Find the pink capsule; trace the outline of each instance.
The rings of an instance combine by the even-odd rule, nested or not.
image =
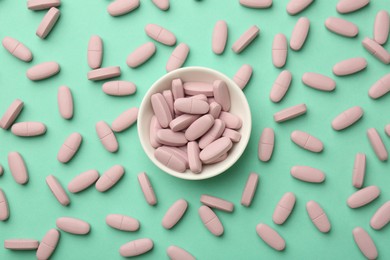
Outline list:
[[[149,133],[149,137],[150,143],[154,149],[158,147],[162,145],[157,141],[157,131],[162,128],[159,123],[156,116],[153,116],[151,119]]]
[[[226,22],[222,20],[218,21],[217,21],[214,28],[212,38],[212,49],[215,54],[221,54],[224,52],[227,40],[228,34],[228,28]]]
[[[274,120],[279,123],[282,122],[293,119],[306,113],[307,109],[305,104],[300,104],[282,110],[274,114]]]
[[[170,127],[172,131],[181,131],[186,129],[195,121],[199,118],[199,115],[196,115],[184,114],[177,117],[170,122],[169,127]]]
[[[142,238],[144,239],[140,239],[134,240],[121,246],[119,251],[121,256],[125,257],[129,257],[141,255],[146,253],[152,249],[154,245],[152,240],[147,238]]]
[[[388,158],[388,153],[384,144],[379,134],[375,128],[371,128],[367,130],[367,135],[371,145],[374,151],[378,158],[379,159],[382,161],[386,161]]]
[[[169,9],[170,5],[170,1],[168,0],[152,0],[155,5],[161,10],[165,11]]]
[[[34,66],[27,70],[26,75],[30,80],[35,81],[42,80],[51,77],[55,75],[60,71],[60,67],[58,63],[54,62],[45,62]]]
[[[380,196],[380,189],[376,186],[368,186],[354,193],[348,198],[347,203],[350,208],[358,208],[364,206],[368,204]]]
[[[240,53],[248,46],[252,43],[255,38],[259,35],[260,29],[255,25],[253,25],[238,38],[234,43],[232,47],[232,49],[235,53],[239,54]]]
[[[250,173],[250,175],[249,175],[245,186],[242,195],[241,200],[241,204],[244,206],[248,207],[250,206],[252,202],[257,189],[258,184],[259,180],[259,175],[255,173]]]
[[[217,139],[221,137],[225,129],[225,123],[221,120],[220,119],[216,119],[213,125],[207,133],[202,136],[198,142],[200,150],[201,149],[203,149],[208,145]]]
[[[47,37],[47,36],[51,31],[58,20],[60,15],[60,11],[55,7],[51,7],[42,20],[37,29],[36,34],[39,38],[44,39]]]
[[[174,99],[175,100],[179,98],[183,98],[184,96],[184,92],[183,83],[181,79],[179,78],[172,80],[172,85],[171,83],[172,91],[172,92]]]
[[[358,34],[359,30],[357,26],[353,23],[343,19],[334,17],[330,17],[325,21],[325,25],[328,30],[340,35],[347,37],[356,37]]]
[[[108,67],[95,69],[88,72],[87,76],[88,80],[96,81],[108,79],[120,76],[121,74],[121,72],[120,67],[116,66],[111,66],[113,67]]]
[[[178,147],[162,145],[161,150],[165,150],[167,152],[171,154],[173,154],[178,157],[182,160],[184,161],[186,169],[187,168],[189,167],[189,163],[187,151],[184,149],[182,148],[186,147],[184,148],[188,147],[185,145]]]
[[[276,103],[281,101],[287,92],[290,86],[292,79],[292,75],[290,71],[286,70],[283,70],[276,79],[271,89],[270,96],[271,101],[276,102]]]
[[[284,66],[286,62],[287,56],[287,40],[284,34],[276,34],[274,38],[273,44],[272,47],[272,57],[273,63],[275,67],[280,68]]]
[[[353,172],[352,183],[355,188],[360,188],[363,186],[366,168],[366,155],[362,153],[357,153],[355,159],[354,163]]]
[[[89,233],[90,231],[90,224],[80,219],[69,217],[61,217],[56,220],[56,224],[58,228],[65,232],[77,235],[85,235]]]
[[[22,156],[17,152],[10,152],[8,155],[8,162],[9,168],[14,179],[18,184],[22,184],[22,185],[27,183],[29,179],[28,172],[24,161]]]
[[[175,132],[169,129],[161,129],[157,131],[157,136],[156,134],[157,140],[158,142],[165,145],[178,147],[181,146],[186,145],[188,141],[187,140],[185,134],[181,132]]]
[[[286,9],[289,14],[291,15],[295,15],[301,12],[307,8],[311,3],[312,5],[313,0],[290,0],[290,1],[287,5]]]
[[[166,67],[166,71],[169,72],[179,68],[184,64],[186,60],[190,50],[188,45],[184,43],[180,43],[173,51],[170,57],[167,62]]]
[[[356,227],[353,231],[353,235],[355,242],[364,256],[368,259],[377,259],[378,255],[377,249],[374,242],[370,236],[364,229],[360,227]]]
[[[233,114],[228,112],[222,111],[220,114],[219,119],[220,119],[225,122],[226,129],[227,128],[234,129],[236,130],[241,128],[242,126],[242,119],[239,117]]]
[[[325,233],[329,232],[331,228],[331,225],[327,216],[319,204],[314,201],[310,201],[306,204],[306,208],[309,216],[313,223],[320,232]]]
[[[138,220],[128,216],[119,214],[111,214],[106,217],[106,222],[110,227],[123,231],[128,231],[133,232],[139,230],[140,224]]]
[[[50,189],[53,194],[58,201],[58,202],[64,206],[66,206],[70,204],[70,200],[66,192],[59,181],[58,181],[56,177],[52,175],[50,175],[46,177],[46,182]]]
[[[337,131],[342,130],[352,125],[358,121],[363,115],[363,113],[364,113],[362,108],[358,106],[356,106],[351,108],[344,111],[335,118],[332,122],[332,128]]]
[[[303,46],[309,33],[310,23],[309,19],[305,17],[300,17],[302,18],[299,18],[292,32],[290,40],[290,48],[295,51],[299,51]]]
[[[99,121],[96,125],[96,131],[99,138],[102,144],[106,150],[113,153],[117,151],[119,147],[115,134],[113,132],[106,122],[102,121]]]
[[[208,104],[210,104],[209,109],[209,114],[211,114],[215,119],[219,118],[222,108],[221,105],[214,101],[210,103]]]
[[[111,188],[122,178],[125,173],[125,169],[120,165],[114,165],[106,171],[100,177],[97,181],[95,185],[96,189],[101,192],[105,192]]]
[[[294,207],[296,199],[295,195],[291,192],[286,192],[283,196],[278,203],[274,211],[272,219],[273,219],[274,223],[281,225],[287,220],[291,213]]]
[[[233,144],[231,140],[229,138],[225,137],[221,137],[208,145],[201,151],[199,156],[200,156],[201,161],[205,163],[209,163],[213,161],[229,151],[232,148]]]
[[[208,195],[201,195],[200,202],[205,205],[211,208],[213,208],[227,212],[233,212],[234,208],[234,204],[232,202],[221,199],[220,198]]]
[[[235,143],[239,142],[241,138],[241,134],[238,132],[234,130],[227,128],[225,129],[224,130],[222,136],[230,138],[233,143]]]
[[[48,9],[52,7],[57,7],[61,5],[61,0],[28,0],[27,3],[27,8],[30,10],[38,11],[41,10]]]
[[[102,63],[103,53],[103,43],[101,38],[97,35],[93,35],[90,39],[88,45],[88,49],[87,58],[88,64],[91,69],[99,69]]]
[[[56,248],[60,238],[60,232],[56,229],[50,229],[44,236],[39,244],[36,254],[37,259],[40,260],[44,260],[49,259],[54,252]]]
[[[187,149],[189,165],[190,170],[194,173],[200,173],[202,170],[202,163],[199,157],[200,151],[200,150],[199,146],[197,142],[193,141],[194,142],[188,142],[187,145]]]
[[[358,10],[364,7],[369,4],[370,0],[340,0],[337,5],[336,8],[339,13],[343,14],[353,12]]]
[[[264,128],[264,129],[260,137],[259,143],[258,146],[258,157],[261,161],[266,162],[270,160],[271,159],[274,147],[275,140],[275,136],[274,132],[272,128]]]
[[[120,16],[128,13],[139,7],[140,3],[140,1],[138,0],[115,0],[108,5],[107,10],[110,15],[115,17],[116,16]]]
[[[230,92],[225,82],[221,80],[215,80],[213,84],[213,92],[215,101],[221,105],[223,111],[229,111],[231,106]]]
[[[380,78],[380,79],[371,86],[368,93],[371,98],[376,99],[377,99],[385,95],[390,92],[390,73],[389,73]]]
[[[117,132],[121,132],[127,129],[131,126],[137,121],[138,113],[138,108],[136,107],[128,109],[122,113],[112,122],[111,127],[113,131]]]
[[[297,179],[305,182],[316,183],[322,183],[325,179],[325,174],[321,171],[315,168],[314,168],[307,166],[293,166],[290,171],[292,176]]]
[[[181,220],[187,209],[188,205],[187,201],[183,199],[180,199],[174,203],[168,210],[165,214],[162,220],[162,226],[166,229],[170,229],[172,228]]]
[[[233,78],[233,81],[242,89],[244,89],[248,83],[252,75],[253,70],[251,66],[247,64],[245,64],[240,67],[240,68],[236,73]]]
[[[11,104],[7,109],[0,120],[0,127],[6,130],[12,125],[19,115],[24,105],[23,101],[16,99]]]
[[[386,226],[390,221],[390,201],[387,201],[379,208],[378,209],[372,217],[370,221],[370,225],[373,229],[378,230],[379,230]]]
[[[160,26],[156,24],[148,24],[147,26],[146,24],[145,30],[146,34],[153,39],[163,44],[170,46],[172,46],[176,44],[176,39],[175,35],[171,32]]]
[[[46,133],[46,127],[43,123],[39,122],[21,122],[13,124],[13,125],[11,129],[12,133],[17,136],[28,137],[32,137],[42,135]]]
[[[222,156],[216,157],[216,158],[206,162],[203,162],[204,164],[209,165],[218,163],[223,161],[226,160],[226,159],[228,155],[228,153],[225,153],[221,155]]]
[[[126,81],[111,81],[104,83],[102,87],[103,92],[109,95],[116,96],[125,96],[134,94],[136,91],[136,87],[134,83]]]
[[[154,190],[146,173],[144,172],[140,172],[142,173],[138,174],[138,180],[146,200],[149,205],[153,206],[157,204],[157,199]]]
[[[199,138],[205,134],[213,125],[215,121],[213,116],[208,114],[201,117],[195,121],[189,126],[185,132],[185,138],[189,141],[193,141]]]
[[[75,132],[70,135],[65,141],[61,147],[57,155],[57,158],[59,162],[65,163],[69,162],[77,152],[78,151],[82,141],[82,137],[79,133]]]
[[[255,9],[262,8],[268,8],[272,6],[273,1],[271,0],[241,0],[239,1],[241,5],[250,8],[257,8]]]
[[[9,217],[9,207],[7,199],[5,194],[3,190],[0,187],[0,221],[4,221],[8,219]]]
[[[99,178],[99,173],[95,170],[89,170],[87,171],[82,173],[78,175],[71,180],[68,185],[68,190],[72,193],[77,193],[82,191],[86,189],[95,183]]]
[[[12,250],[35,250],[37,249],[39,245],[39,241],[32,239],[7,239],[9,240],[4,240],[4,248]]]
[[[323,149],[323,144],[320,140],[313,136],[307,133],[302,131],[296,130],[291,133],[291,140],[296,144],[306,150],[317,153],[322,151]]]
[[[217,236],[221,236],[224,232],[224,228],[222,224],[217,216],[213,211],[213,210],[208,207],[204,205],[200,207],[198,211],[201,219],[205,226],[213,235]]]
[[[386,43],[389,35],[390,25],[390,17],[388,12],[384,10],[382,10],[377,13],[375,20],[373,38],[377,43],[382,45]]]
[[[59,111],[61,116],[65,119],[71,119],[73,116],[73,99],[71,91],[67,86],[60,86],[58,90],[58,95],[57,95]]]
[[[173,152],[168,150],[163,147],[159,147],[154,151],[154,155],[157,160],[164,165],[169,168],[175,171],[180,172],[184,172],[187,168],[187,162],[182,157],[177,154],[173,153]]]
[[[179,111],[186,114],[196,114],[200,115],[205,114],[209,111],[209,104],[205,101],[193,98],[179,98],[175,100],[174,104],[175,110]]]
[[[31,52],[25,45],[21,43],[17,40],[13,38],[9,37],[5,37],[2,42],[2,44],[6,50],[12,54],[15,57],[21,60],[26,62],[30,62],[32,60],[33,56]]]
[[[193,81],[189,82],[185,82],[183,86],[184,90],[184,93],[187,95],[194,95],[203,94],[207,96],[207,97],[211,97],[214,95],[213,90],[213,85],[207,82],[202,82]]]
[[[161,93],[156,93],[151,96],[151,102],[154,113],[160,125],[164,128],[168,127],[169,124],[172,120],[172,115],[169,109],[169,107],[166,101]]]
[[[383,63],[385,64],[389,64],[390,62],[390,53],[380,45],[378,43],[371,39],[366,37],[362,42],[363,47],[369,52],[373,55]]]
[[[315,89],[325,91],[333,91],[336,87],[336,82],[332,79],[324,75],[316,73],[309,72],[303,74],[302,79],[303,83],[308,86]]]
[[[178,260],[182,259],[183,260],[195,260],[196,258],[190,254],[190,253],[183,249],[179,247],[175,246],[169,246],[167,249],[167,254],[171,260]]]
[[[284,250],[286,246],[285,241],[276,231],[267,225],[262,223],[261,223],[256,226],[256,231],[260,238],[268,245],[274,249],[278,251],[282,251]]]
[[[131,53],[129,55],[126,62],[129,67],[134,68],[135,68],[141,65],[151,58],[155,53],[156,52],[156,48],[155,44],[151,42],[148,42],[140,46]]]
[[[353,74],[358,72],[361,71],[367,67],[367,62],[365,58],[357,57],[359,58],[353,58],[345,60],[342,61],[334,65],[333,69],[333,73],[338,76],[344,76]]]

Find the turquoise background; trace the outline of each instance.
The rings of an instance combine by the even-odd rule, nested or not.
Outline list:
[[[46,11],[33,12],[26,8],[26,1],[0,0],[0,37],[11,36],[24,43],[33,51],[34,59],[29,65],[18,60],[0,47],[0,110],[2,114],[15,98],[23,99],[25,107],[17,121],[43,121],[49,129],[44,136],[33,138],[16,137],[9,131],[0,130],[0,161],[6,169],[0,180],[0,186],[5,192],[9,202],[11,215],[8,221],[0,223],[0,241],[11,238],[32,238],[40,240],[48,229],[55,227],[55,220],[62,216],[72,216],[88,221],[93,229],[87,236],[77,236],[61,232],[61,239],[53,259],[121,259],[118,250],[121,245],[135,239],[147,237],[154,240],[155,248],[138,259],[167,259],[166,248],[172,244],[186,249],[200,259],[364,259],[352,239],[352,229],[358,225],[366,229],[375,241],[382,260],[390,257],[390,226],[378,232],[369,227],[369,220],[378,207],[390,198],[390,178],[388,162],[380,162],[373,152],[366,136],[366,130],[371,127],[377,128],[386,145],[390,148],[390,139],[384,133],[384,126],[390,122],[390,94],[378,100],[369,99],[367,92],[370,86],[378,79],[390,71],[388,67],[373,57],[362,47],[361,42],[365,36],[371,37],[375,14],[382,9],[389,11],[388,1],[376,0],[360,11],[340,16],[336,11],[337,0],[315,1],[307,10],[296,16],[289,16],[285,9],[288,0],[274,1],[272,8],[263,10],[248,9],[239,5],[238,0],[220,1],[171,0],[171,9],[166,12],[159,10],[148,0],[142,0],[140,8],[122,17],[111,17],[105,10],[110,1],[100,0],[62,0],[60,19],[46,40],[42,40],[35,36],[36,29]],[[165,64],[173,48],[156,43],[157,52],[151,60],[137,69],[131,69],[125,64],[127,55],[137,47],[150,40],[143,31],[147,23],[158,23],[175,33],[179,42],[186,42],[192,48],[185,66],[203,66],[216,69],[231,77],[243,63],[251,64],[255,70],[252,79],[245,90],[252,112],[253,126],[250,142],[242,158],[223,175],[204,181],[187,181],[174,178],[162,172],[150,162],[139,143],[136,125],[117,135],[120,146],[119,153],[111,154],[102,147],[95,132],[95,123],[101,119],[110,123],[122,112],[130,107],[139,106],[143,96],[154,81],[165,74]],[[289,38],[296,22],[300,16],[307,16],[311,22],[310,34],[302,50],[298,52],[289,51],[286,67],[293,73],[293,82],[284,100],[277,105],[269,101],[269,91],[280,70],[272,66],[271,49],[274,34],[281,32]],[[101,173],[115,164],[122,164],[127,171],[124,177],[112,190],[102,194],[92,187],[79,194],[70,194],[71,205],[65,208],[57,202],[45,182],[45,177],[53,173],[65,187],[73,177],[89,169],[96,169]],[[91,34],[99,34],[104,42],[104,55],[103,66],[121,66],[122,72],[120,79],[132,81],[137,85],[137,94],[127,97],[111,97],[101,91],[102,82],[87,81],[86,49]],[[381,197],[366,207],[353,210],[346,206],[346,198],[356,190],[351,183],[353,161],[357,152],[365,152],[367,156],[367,171],[364,185],[378,185],[382,192]],[[222,237],[213,237],[202,224],[197,212],[200,195],[206,193],[235,202],[235,213],[216,212],[226,229]],[[305,205],[308,200],[316,200],[327,212],[333,228],[329,234],[322,234],[314,227],[306,213]],[[80,132],[84,138],[80,151],[70,163],[63,165],[56,160],[57,151],[67,136],[74,131]],[[332,119],[342,111],[357,104],[365,110],[363,118],[351,128],[336,133],[330,126]],[[7,154],[11,151],[19,151],[25,159],[30,177],[29,183],[23,186],[15,184],[7,165]],[[302,74],[309,71],[322,73],[336,79],[337,89],[329,94],[309,88],[300,83]],[[284,225],[276,226],[272,221],[273,210],[282,195],[290,190],[296,194],[297,202],[293,213]],[[358,37],[350,39],[328,32],[323,23],[330,16],[342,17],[357,24],[360,30]],[[277,252],[267,246],[256,234],[255,227],[260,222],[266,223],[277,230],[287,241],[286,251]],[[161,220],[169,206],[179,198],[185,198],[189,203],[189,209],[180,223],[169,232],[161,226]],[[323,141],[326,149],[320,154],[311,153],[300,148],[290,141],[290,133],[297,129],[309,132]],[[367,69],[355,75],[341,78],[332,75],[332,66],[339,61],[358,56],[366,57],[368,64]],[[273,159],[266,164],[257,159],[258,140],[261,132],[264,127],[273,127],[277,136]],[[24,74],[32,65],[51,60],[60,63],[61,71],[56,77],[38,82],[29,81]],[[324,184],[309,184],[293,179],[289,172],[293,165],[307,165],[321,169],[327,174]],[[141,220],[140,231],[127,233],[112,229],[105,224],[105,216],[112,213],[126,214]],[[211,36],[215,21],[225,19],[229,27],[229,37],[225,54],[218,56],[211,52]],[[68,85],[74,94],[75,116],[70,121],[60,118],[57,106],[57,92],[60,85]],[[260,174],[260,183],[252,206],[248,209],[240,205],[241,194],[249,173],[253,171]],[[239,56],[231,51],[231,45],[253,23],[261,29],[260,36]],[[294,120],[279,124],[273,122],[273,114],[281,109],[306,102],[308,113]],[[145,201],[137,180],[137,173],[147,171],[159,199],[157,206],[151,207]],[[0,248],[0,259],[33,259],[36,252],[15,252]],[[389,42],[384,47],[390,49]]]

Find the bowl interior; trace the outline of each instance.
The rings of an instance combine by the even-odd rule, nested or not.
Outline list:
[[[218,175],[225,171],[237,161],[245,149],[249,140],[251,129],[251,114],[247,100],[241,89],[228,77],[221,73],[211,69],[200,67],[186,67],[171,72],[163,76],[153,84],[143,98],[138,115],[138,132],[140,140],[144,150],[150,159],[154,164],[167,173],[179,178],[191,180],[197,180],[206,179]],[[229,151],[229,155],[224,161],[210,165],[203,165],[202,173],[196,174],[192,173],[189,169],[183,173],[177,172],[167,167],[155,159],[154,154],[155,149],[151,145],[149,140],[150,124],[151,119],[154,113],[150,101],[151,95],[158,93],[171,88],[171,81],[176,78],[181,78],[183,82],[190,81],[195,81],[212,82],[217,79],[224,80],[229,88],[231,99],[231,108],[229,112],[240,117],[243,121],[242,128],[238,130],[241,134],[241,139],[239,143],[234,143],[233,148]]]

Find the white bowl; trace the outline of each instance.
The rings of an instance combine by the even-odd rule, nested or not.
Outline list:
[[[237,86],[235,82],[220,72],[208,68],[200,67],[188,67],[175,70],[163,76],[153,84],[143,98],[139,111],[137,124],[139,137],[144,150],[152,162],[163,171],[178,178],[193,180],[199,180],[213,177],[222,173],[231,167],[240,157],[244,151],[248,143],[251,131],[251,112],[246,98],[241,89]],[[153,93],[160,93],[165,90],[171,89],[171,81],[176,78],[181,78],[183,82],[190,81],[195,81],[212,82],[218,79],[225,81],[229,89],[231,98],[231,108],[229,112],[242,118],[242,127],[239,131],[241,134],[241,141],[233,144],[233,148],[229,151],[228,156],[224,161],[210,165],[203,165],[202,173],[194,174],[188,168],[184,174],[173,170],[160,163],[154,156],[155,149],[151,146],[149,136],[151,119],[154,113],[153,112],[150,100]]]

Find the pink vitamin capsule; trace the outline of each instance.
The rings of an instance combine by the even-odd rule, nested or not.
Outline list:
[[[144,172],[140,172],[142,173],[138,174],[138,180],[141,188],[146,200],[149,205],[153,206],[157,204],[157,199],[154,190],[146,173]]]
[[[167,62],[166,67],[166,71],[169,72],[179,68],[184,64],[186,60],[190,50],[188,45],[184,43],[180,43],[173,51],[170,57]]]
[[[199,118],[199,115],[196,115],[184,114],[177,117],[170,122],[169,127],[170,127],[172,131],[181,131],[186,129],[195,121]]]
[[[73,116],[73,99],[71,91],[67,86],[60,86],[58,90],[58,95],[57,95],[59,111],[61,116],[65,119],[71,119]]]
[[[366,68],[367,66],[367,62],[365,58],[358,57],[356,58],[352,58],[345,60],[341,61],[334,65],[333,69],[333,73],[338,76],[344,76],[353,74],[358,72]]]
[[[171,90],[164,90],[162,93],[162,94],[168,105],[170,111],[172,115],[173,117],[174,115],[174,104],[173,95]]]
[[[157,141],[157,131],[162,128],[159,123],[155,115],[151,118],[149,134],[149,139],[151,144],[153,148],[157,148],[158,147],[162,145]]]
[[[14,100],[3,115],[0,121],[0,127],[6,130],[11,126],[19,115],[24,105],[23,101],[22,101],[18,99]]]
[[[251,205],[252,201],[257,189],[259,179],[259,175],[255,173],[251,173],[248,177],[247,181],[242,194],[241,200],[241,204],[244,206],[248,207]]]
[[[21,43],[17,40],[13,38],[9,37],[5,37],[2,42],[2,44],[6,50],[12,54],[15,57],[21,60],[26,62],[30,62],[32,60],[33,56],[31,52],[25,45]]]
[[[68,185],[68,190],[72,193],[77,193],[82,191],[86,189],[95,183],[99,178],[99,173],[95,170],[89,170],[87,171],[82,173],[78,175],[71,180]]]
[[[382,62],[385,64],[389,64],[390,62],[390,53],[380,45],[378,43],[371,39],[366,37],[362,42],[363,47],[369,52]]]
[[[50,229],[44,236],[39,244],[36,254],[37,259],[40,260],[44,260],[49,259],[54,252],[56,248],[60,238],[60,232],[56,229]]]
[[[371,145],[374,151],[378,158],[382,161],[386,161],[388,158],[388,153],[381,138],[379,134],[375,128],[371,128],[367,130],[367,135]]]
[[[215,121],[213,116],[209,114],[208,114],[201,117],[195,121],[189,126],[185,132],[185,138],[189,141],[193,141],[199,138],[205,134],[214,124]]]
[[[321,171],[315,168],[314,168],[307,166],[293,166],[290,172],[293,177],[297,179],[305,182],[316,183],[322,183],[325,179],[325,174]]]
[[[188,141],[187,140],[185,134],[181,132],[175,132],[170,129],[161,129],[157,131],[157,141],[161,144],[178,147],[181,146],[186,145]]]
[[[285,245],[285,240],[273,229],[267,225],[262,223],[261,223],[256,226],[256,231],[260,238],[268,245],[274,249],[278,251],[281,251],[285,249],[286,243]]]
[[[180,149],[180,147],[179,147],[165,146],[165,145],[161,147],[161,148],[171,154],[173,154],[178,157],[179,157],[184,161],[185,161],[186,168],[190,167],[189,166],[187,151]],[[181,147],[186,147],[186,145],[182,146]]]
[[[44,17],[39,25],[37,30],[36,33],[37,36],[42,39],[45,39],[47,36],[51,31],[58,20],[60,15],[60,11],[56,8],[55,7],[51,7]]]
[[[230,93],[228,88],[225,82],[221,80],[215,80],[213,84],[213,91],[215,102],[219,103],[221,106],[223,111],[229,111],[231,106]]]
[[[241,134],[238,132],[234,130],[227,128],[225,128],[223,133],[222,136],[230,138],[232,142],[236,143],[240,141],[241,137]]]
[[[50,175],[46,177],[46,182],[49,187],[51,191],[58,201],[59,202],[64,206],[66,206],[70,204],[70,200],[68,196],[62,186],[54,175]]]
[[[122,178],[125,173],[125,169],[120,165],[114,165],[106,171],[104,173],[97,181],[95,185],[95,187],[98,191],[103,192],[107,191],[111,188]]]
[[[274,114],[274,120],[279,123],[282,122],[293,119],[306,113],[307,109],[305,104],[298,104],[300,105],[293,106],[282,110]]]
[[[60,72],[60,67],[58,63],[54,62],[45,62],[34,66],[27,70],[26,75],[30,80],[35,81],[42,80],[50,77],[55,75]]]
[[[167,249],[167,254],[170,259],[171,260],[196,260],[196,258],[188,252],[185,250],[179,247],[175,246],[169,246]]]
[[[362,108],[358,106],[356,106],[351,108],[344,111],[335,118],[332,122],[332,128],[335,130],[342,130],[352,125],[356,122],[362,117],[364,112]]]
[[[0,221],[4,221],[8,219],[9,217],[9,209],[8,202],[6,198],[6,196],[3,190],[0,187]]]
[[[388,124],[387,126],[386,124],[385,130],[386,134],[390,137],[390,124]]]
[[[377,13],[375,20],[374,27],[373,38],[377,43],[382,45],[386,43],[389,35],[390,25],[390,19],[389,14],[386,10],[382,10]]]
[[[164,128],[168,127],[169,124],[172,120],[172,115],[169,109],[169,107],[166,101],[161,93],[156,93],[151,96],[151,102],[154,113],[160,125]]]
[[[269,161],[272,155],[274,147],[275,140],[275,136],[274,131],[272,128],[264,128],[264,129],[260,137],[259,143],[258,146],[258,157],[261,161],[265,162]]]
[[[46,127],[43,123],[39,122],[20,122],[12,125],[11,130],[12,133],[17,136],[28,137],[32,137],[42,135],[46,133]]]
[[[213,32],[212,37],[212,51],[216,54],[221,54],[224,52],[227,40],[228,34],[228,28],[226,22],[222,20],[216,22]]]
[[[200,150],[201,149],[203,149],[208,145],[217,139],[221,137],[225,129],[225,124],[222,120],[218,119],[216,119],[213,125],[208,132],[203,135],[198,142]]]
[[[348,198],[347,203],[350,208],[358,208],[364,206],[368,204],[380,196],[380,189],[376,186],[369,186],[355,192]]]
[[[202,162],[207,165],[214,164],[224,161],[227,158],[228,154],[229,153],[225,153],[220,156],[212,160],[206,162]]]
[[[354,163],[353,172],[352,183],[355,188],[359,188],[359,189],[363,186],[366,168],[366,155],[362,153],[357,153],[355,159]]]
[[[251,44],[254,39],[259,35],[260,29],[255,25],[253,25],[246,31],[236,40],[232,46],[232,50],[236,53],[238,54],[242,52],[247,46]]]
[[[284,66],[286,62],[287,56],[287,40],[285,36],[285,35],[280,33],[275,35],[272,47],[272,57],[273,63],[275,67],[280,68]]]
[[[334,17],[330,17],[325,21],[325,25],[328,30],[340,35],[347,37],[356,37],[358,34],[359,30],[357,26],[353,23],[343,19]]]
[[[370,236],[364,229],[360,227],[356,227],[353,231],[353,234],[355,242],[364,256],[368,259],[377,259],[378,255],[377,249],[374,242]]]
[[[69,162],[77,152],[78,151],[82,141],[82,137],[79,133],[75,132],[76,133],[73,133],[69,136],[67,138],[61,147],[57,155],[57,158],[59,162],[65,163]]]
[[[213,161],[228,152],[232,147],[232,142],[229,138],[225,137],[221,137],[213,142],[207,146],[201,151],[199,156],[202,162],[205,163],[209,163]]]
[[[301,12],[307,8],[311,3],[312,5],[313,0],[292,0],[287,4],[286,8],[287,12],[291,15],[295,15]]]
[[[48,9],[52,7],[57,7],[61,5],[61,0],[28,0],[27,3],[27,7],[29,10],[33,10],[35,11]]]
[[[379,208],[378,209],[372,217],[370,221],[370,225],[373,229],[378,230],[382,229],[385,226],[390,222],[390,201],[387,201]]]
[[[145,26],[145,31],[148,36],[153,39],[165,45],[172,46],[176,44],[176,38],[174,34],[166,29],[156,24],[149,24]]]
[[[56,220],[56,224],[58,228],[65,232],[77,235],[85,235],[89,233],[90,231],[90,227],[89,223],[79,219],[70,217],[61,217]]]
[[[205,114],[209,111],[209,104],[205,101],[199,99],[193,98],[179,98],[175,100],[174,105],[174,106],[176,110],[186,114],[196,114],[200,115]]]
[[[110,15],[115,17],[116,16],[120,16],[128,13],[139,7],[140,3],[140,1],[138,0],[115,0],[108,5],[107,10]]]
[[[290,86],[292,79],[292,75],[290,71],[287,70],[283,70],[276,79],[271,89],[270,96],[271,101],[275,102],[276,103],[281,101],[287,92]]]
[[[274,223],[281,225],[285,222],[290,215],[295,205],[296,199],[295,195],[291,192],[286,192],[283,196],[278,203],[274,211],[272,219],[273,219]]]
[[[89,67],[92,69],[99,69],[102,63],[103,53],[103,42],[101,38],[97,35],[94,35],[90,37],[90,39],[88,45],[87,59]]]
[[[138,220],[128,216],[119,214],[111,214],[106,217],[106,224],[113,228],[123,231],[136,231],[140,228],[140,224]]]
[[[239,1],[241,5],[250,8],[257,8],[255,9],[262,8],[268,8],[272,6],[273,1],[271,0],[241,0]]]
[[[160,9],[164,11],[168,10],[170,6],[170,1],[168,0],[152,0],[153,3]]]
[[[329,232],[331,228],[331,225],[327,216],[319,204],[314,201],[309,201],[306,205],[306,209],[310,218],[311,219],[313,223],[320,232],[325,233]]]
[[[184,172],[187,168],[187,162],[179,155],[169,150],[165,149],[163,148],[165,147],[159,147],[154,151],[154,155],[157,160],[164,165],[169,168],[175,171],[180,172]]]
[[[303,74],[302,78],[302,82],[306,85],[310,87],[318,90],[327,91],[333,91],[336,87],[336,82],[332,79],[324,75],[316,73],[308,72]]]
[[[12,250],[35,250],[37,249],[39,245],[39,241],[31,239],[7,239],[9,240],[4,240],[4,248]]]
[[[22,185],[27,183],[29,179],[28,172],[24,161],[21,155],[17,152],[10,152],[8,155],[8,162],[9,168],[14,179],[18,184],[22,184]]]
[[[313,136],[307,133],[302,131],[296,130],[291,133],[291,140],[296,144],[306,150],[317,153],[322,151],[323,149],[323,144],[320,140]]]
[[[187,201],[183,199],[180,199],[174,203],[168,210],[165,214],[162,220],[162,226],[166,229],[170,229],[172,228],[181,220],[187,209],[188,205]]]
[[[172,91],[172,92],[174,99],[175,100],[179,98],[183,98],[184,96],[184,92],[183,83],[181,79],[179,78],[172,80],[172,85],[171,83]]]
[[[213,90],[213,86],[211,83],[205,82],[200,82],[192,81],[190,82],[185,82],[183,86],[184,90],[184,93],[187,95],[194,95],[203,94],[207,96],[207,97],[211,97],[214,95]]]
[[[226,129],[227,128],[234,129],[236,130],[241,128],[242,126],[242,119],[239,117],[233,114],[228,112],[222,111],[220,114],[219,119],[220,119],[225,122]]]
[[[136,107],[128,109],[122,113],[112,122],[111,127],[113,131],[117,132],[121,132],[125,130],[135,123],[137,120],[138,112],[138,108]]]
[[[376,99],[381,97],[389,92],[390,92],[390,73],[389,73],[380,78],[380,79],[371,86],[368,93],[371,98]]]
[[[121,74],[121,72],[120,67],[116,66],[111,66],[113,67],[109,67],[101,68],[89,71],[87,75],[88,80],[96,81],[108,79],[120,76]]]
[[[203,205],[199,208],[198,212],[202,221],[205,226],[213,235],[217,236],[221,236],[224,232],[224,228],[222,224],[217,216],[213,211],[213,210],[208,207]]]
[[[251,66],[247,64],[245,64],[240,67],[240,68],[236,73],[233,78],[233,81],[242,89],[244,89],[248,83],[252,75],[253,70]]]
[[[187,145],[187,149],[189,165],[190,170],[194,173],[200,173],[202,170],[202,163],[199,157],[200,150],[199,146],[197,142],[193,141],[194,142],[188,142]]]
[[[141,65],[147,61],[154,55],[156,51],[156,47],[154,43],[150,42],[148,42],[140,46],[131,53],[129,55],[126,62],[129,67],[134,68],[135,68]]]
[[[211,114],[216,120],[219,117],[222,109],[221,105],[214,101],[210,103],[209,110],[209,114]]]
[[[339,13],[343,14],[353,12],[358,10],[364,7],[369,4],[370,0],[340,0],[337,5],[336,8]]]
[[[125,96],[134,94],[136,91],[136,87],[134,83],[126,81],[111,81],[104,83],[102,87],[103,92],[109,95],[116,96]]]
[[[134,240],[125,244],[121,246],[119,251],[121,256],[125,257],[129,257],[141,255],[146,253],[152,249],[154,245],[152,240],[147,238],[142,238],[144,239],[140,239]]]
[[[96,131],[99,138],[102,144],[106,150],[113,153],[117,151],[119,147],[115,134],[113,132],[106,122],[102,121],[99,121],[96,125]]]
[[[200,202],[205,205],[211,208],[213,208],[227,212],[233,212],[234,208],[234,204],[232,202],[221,199],[220,198],[208,195],[201,195]]]
[[[292,32],[290,40],[290,48],[295,51],[299,51],[301,49],[305,42],[309,31],[310,25],[310,21],[309,19],[305,17],[300,17],[302,18],[299,18]]]

